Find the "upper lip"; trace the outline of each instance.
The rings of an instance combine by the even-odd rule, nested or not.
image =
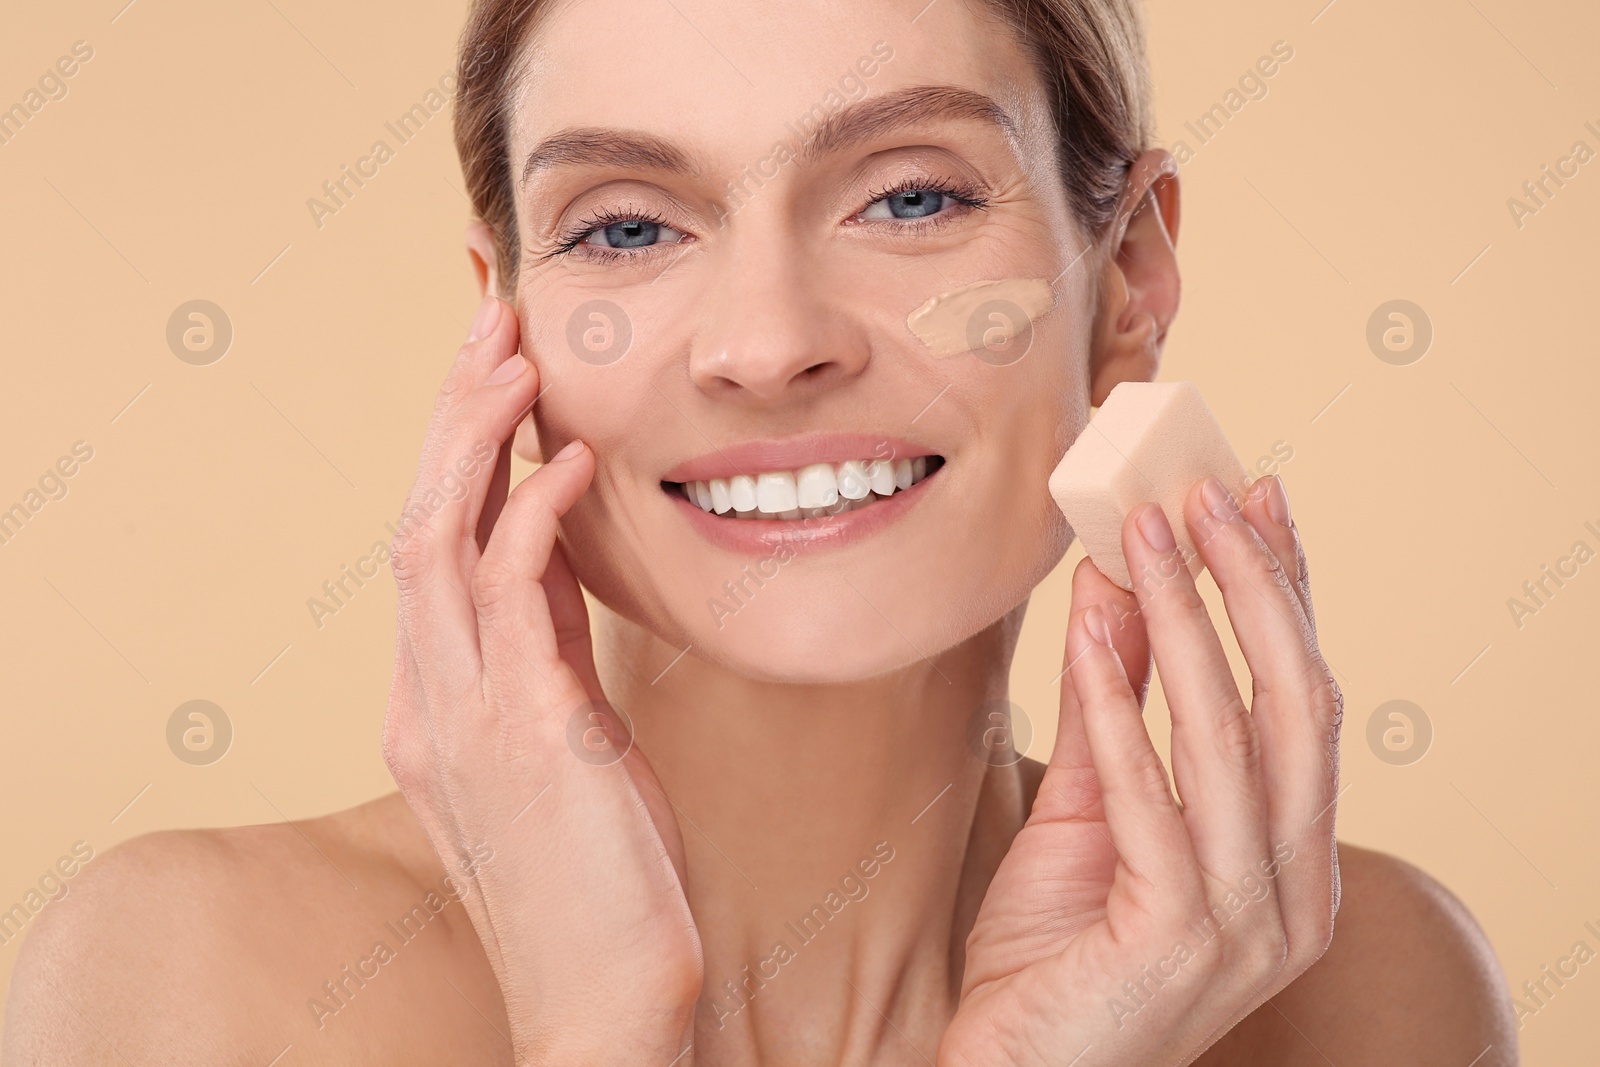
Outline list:
[[[897,436],[869,433],[818,433],[779,439],[749,441],[726,446],[679,463],[662,474],[661,480],[669,482],[707,481],[741,474],[751,476],[764,472],[795,470],[814,463],[838,464],[850,460],[913,458],[940,454],[937,450]]]

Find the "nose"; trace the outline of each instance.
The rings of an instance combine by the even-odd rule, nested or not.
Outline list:
[[[728,254],[715,273],[708,299],[700,305],[704,321],[691,350],[690,374],[697,387],[711,398],[752,403],[769,403],[809,396],[849,383],[862,373],[870,360],[870,345],[859,320],[845,313],[842,291],[831,285],[814,260],[797,252],[794,242],[769,240],[739,248],[737,237],[724,246]]]

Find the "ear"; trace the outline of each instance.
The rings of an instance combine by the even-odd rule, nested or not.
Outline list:
[[[1123,381],[1152,381],[1157,373],[1165,337],[1179,309],[1181,286],[1175,251],[1180,212],[1178,167],[1172,155],[1161,148],[1144,152],[1131,167],[1105,247],[1112,254],[1104,258],[1090,369],[1092,406],[1100,406],[1114,386]]]
[[[468,254],[478,281],[481,295],[505,296],[501,288],[498,270],[499,257],[493,229],[481,220],[475,219],[467,226],[466,243]]]
[[[466,234],[466,246],[482,295],[507,296],[501,291],[498,269],[498,250],[492,229],[481,220],[473,220],[468,226]],[[530,411],[517,426],[513,439],[512,450],[518,457],[533,463],[543,463],[535,425]]]
[[[515,431],[512,444],[512,452],[520,458],[531,463],[539,464],[543,462],[537,431],[531,410],[518,425]]]

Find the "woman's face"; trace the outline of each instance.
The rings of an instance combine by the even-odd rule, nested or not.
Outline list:
[[[1053,129],[1043,89],[1020,47],[989,16],[959,0],[833,0],[804,4],[588,0],[561,6],[537,29],[511,100],[511,162],[522,248],[515,290],[525,353],[540,369],[543,391],[534,414],[544,455],[579,437],[597,453],[596,481],[563,522],[568,557],[578,577],[605,604],[674,645],[753,677],[792,681],[848,681],[917,662],[977,634],[1018,605],[1063,555],[1072,535],[1047,493],[1047,476],[1088,418],[1087,364],[1095,281],[1053,160]],[[1052,306],[999,348],[941,356],[908,326],[908,315],[934,297],[981,280],[1044,279]],[[1017,321],[1015,304],[978,307],[973,336]],[[839,502],[786,519],[763,515],[831,497]],[[904,490],[906,467],[922,478]]]

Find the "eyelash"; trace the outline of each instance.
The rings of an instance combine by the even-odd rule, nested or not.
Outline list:
[[[644,222],[671,228],[671,223],[657,213],[646,211],[613,211],[608,209],[594,214],[578,223],[545,258],[577,254],[581,258],[604,262],[613,262],[646,254],[657,245],[634,250],[615,249],[584,243],[596,230],[618,222]],[[913,178],[902,180],[889,187],[871,193],[857,215],[887,198],[912,191],[935,192],[970,209],[984,210],[990,202],[973,186],[950,179]],[[955,213],[943,211],[936,215],[920,220],[904,220],[891,223],[900,233],[921,232],[947,224]],[[860,225],[889,221],[879,219],[856,223]]]
[[[650,211],[613,211],[608,209],[594,214],[577,224],[563,239],[556,249],[547,254],[546,258],[569,255],[582,245],[584,249],[581,258],[609,261],[636,256],[654,246],[648,246],[643,250],[630,251],[599,246],[583,245],[584,241],[597,230],[617,222],[646,222],[660,226],[670,226],[669,222],[658,214]]]
[[[862,210],[890,197],[912,191],[936,192],[969,208],[981,210],[987,207],[989,200],[980,195],[976,187],[950,179],[932,179],[912,177],[870,194]],[[928,221],[911,223],[917,229],[924,229],[929,226],[941,224],[948,217],[948,213],[942,212]]]

